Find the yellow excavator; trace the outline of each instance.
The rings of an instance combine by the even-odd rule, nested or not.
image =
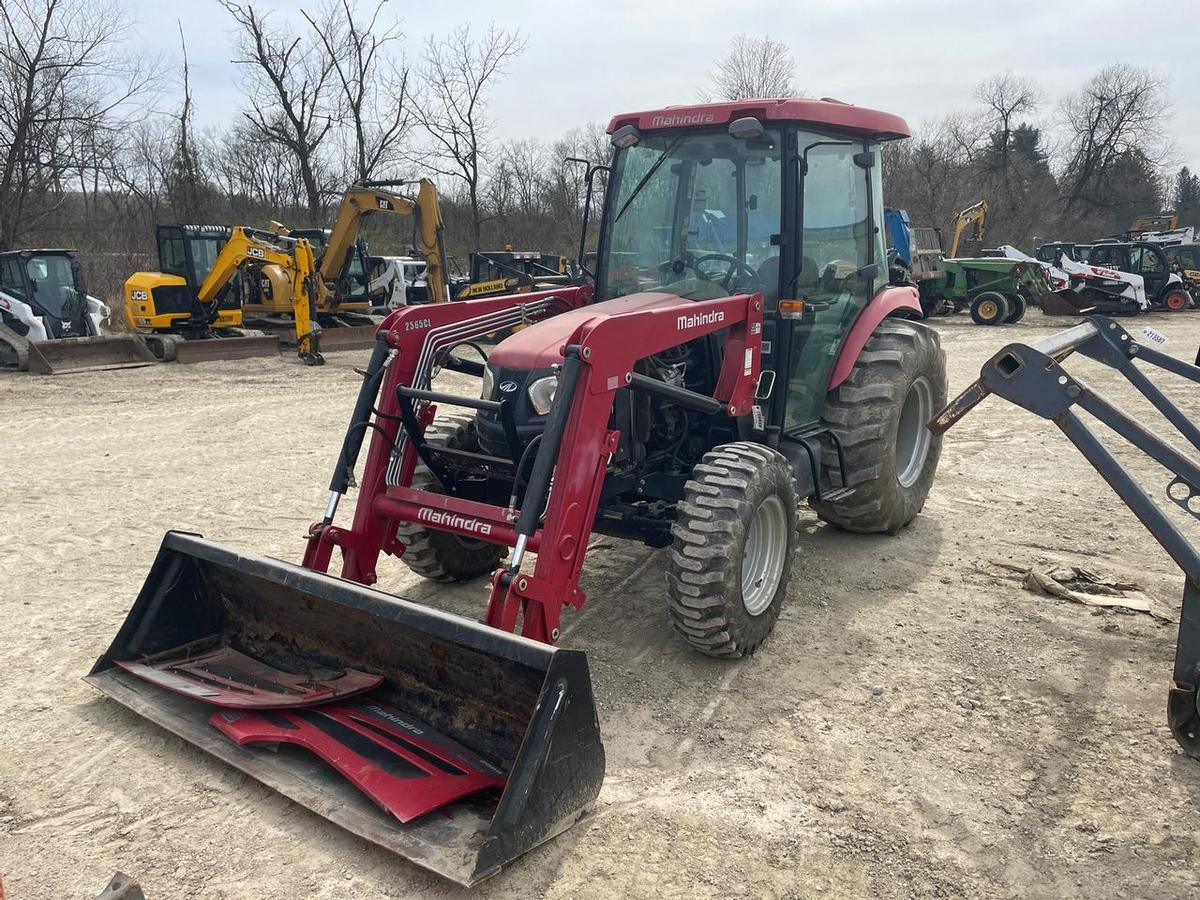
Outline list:
[[[432,181],[421,178],[416,196],[407,196],[389,190],[412,182],[398,181],[364,181],[353,184],[343,195],[332,229],[322,233],[325,249],[319,254],[314,289],[315,316],[323,331],[327,349],[359,349],[373,346],[379,319],[369,315],[370,300],[368,293],[370,270],[359,235],[365,217],[383,212],[414,217],[415,244],[425,263],[425,278],[430,302],[439,303],[449,301],[445,261],[444,228],[437,190]],[[264,283],[258,293],[242,306],[246,316],[255,326],[270,329],[284,328],[292,311],[286,297],[281,297]],[[271,227],[277,233],[287,235],[311,234],[309,229],[291,229],[275,221]]]
[[[165,361],[195,362],[204,360],[278,354],[278,337],[243,328],[242,304],[249,282],[267,283],[273,295],[286,301],[291,316],[298,353],[304,364],[319,365],[324,362],[319,345],[320,330],[314,315],[315,262],[310,242],[244,226],[161,225],[156,229],[160,272],[136,272],[125,281],[125,312],[129,326],[141,333],[155,355]]]
[[[977,203],[963,210],[956,215],[953,225],[951,244],[946,258],[958,258],[958,252],[963,235],[968,227],[974,226],[970,240],[979,244],[983,241],[985,223],[988,209],[986,200],[982,200]]]

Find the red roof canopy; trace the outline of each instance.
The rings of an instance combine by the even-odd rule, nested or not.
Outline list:
[[[634,124],[640,131],[725,124],[738,118],[752,116],[765,123],[773,120],[795,122],[886,140],[910,137],[910,131],[904,119],[895,115],[830,99],[785,98],[781,99],[754,99],[732,102],[665,107],[660,109],[616,115],[610,122],[607,130],[610,134],[623,125]]]

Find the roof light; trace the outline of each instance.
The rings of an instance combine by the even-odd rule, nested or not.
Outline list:
[[[619,149],[625,149],[634,146],[640,142],[641,138],[640,133],[634,125],[630,124],[626,124],[617,129],[611,136],[610,141],[613,146]]]
[[[757,140],[765,137],[765,129],[759,120],[753,117],[742,117],[731,122],[728,128],[729,135],[738,140]]]

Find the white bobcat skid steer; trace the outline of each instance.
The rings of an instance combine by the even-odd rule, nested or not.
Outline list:
[[[1095,313],[1110,315],[1129,315],[1149,311],[1150,305],[1143,276],[1106,267],[1077,262],[1064,254],[1060,257],[1059,266],[1069,279],[1069,285],[1042,298],[1043,312],[1048,315],[1081,315]],[[1167,281],[1181,281],[1178,275],[1172,274]]]

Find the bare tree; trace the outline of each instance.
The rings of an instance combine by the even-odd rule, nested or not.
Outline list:
[[[128,25],[119,5],[101,0],[0,0],[0,249],[12,248],[65,200],[67,179],[88,184],[83,174],[106,164],[101,154],[110,146],[102,133],[125,127],[133,114],[130,101],[148,90],[154,69],[124,55],[119,47]]]
[[[383,27],[379,18],[387,0],[379,0],[369,15],[361,12],[355,0],[332,0],[318,19],[304,12],[332,64],[341,95],[342,111],[350,132],[348,143],[349,168],[356,180],[370,179],[396,163],[411,123],[411,114],[407,106],[409,68],[390,51],[404,36],[398,24]]]
[[[247,120],[263,137],[287,149],[294,156],[303,185],[309,214],[314,221],[323,219],[323,196],[326,186],[322,174],[321,147],[335,125],[336,111],[332,98],[335,60],[318,41],[308,45],[285,29],[272,28],[264,15],[250,5],[227,0],[218,0],[241,30],[238,41],[238,55],[232,62],[248,67],[245,85],[251,109],[244,113]],[[333,27],[323,23],[318,31]]]
[[[701,99],[708,101],[729,101],[756,98],[782,98],[796,95],[794,58],[785,44],[769,37],[749,37],[745,34],[739,34],[734,37],[729,50],[710,75],[712,84],[709,89],[701,91]]]
[[[1103,69],[1080,91],[1067,97],[1061,106],[1066,128],[1066,156],[1063,176],[1065,201],[1068,208],[1080,205],[1098,207],[1109,205],[1108,191],[1113,187],[1112,178],[1132,156],[1142,157],[1150,167],[1161,163],[1169,150],[1165,126],[1169,107],[1163,79],[1148,69],[1115,63]]]
[[[505,73],[508,63],[523,50],[526,41],[519,33],[505,31],[492,24],[486,33],[477,39],[473,37],[469,26],[462,26],[440,41],[432,36],[427,39],[420,88],[410,82],[408,95],[415,119],[428,139],[428,145],[420,156],[421,162],[438,174],[456,181],[464,188],[469,206],[473,249],[479,250],[483,222],[486,217],[483,207],[484,167],[490,155],[492,122],[487,114],[487,91]]]

